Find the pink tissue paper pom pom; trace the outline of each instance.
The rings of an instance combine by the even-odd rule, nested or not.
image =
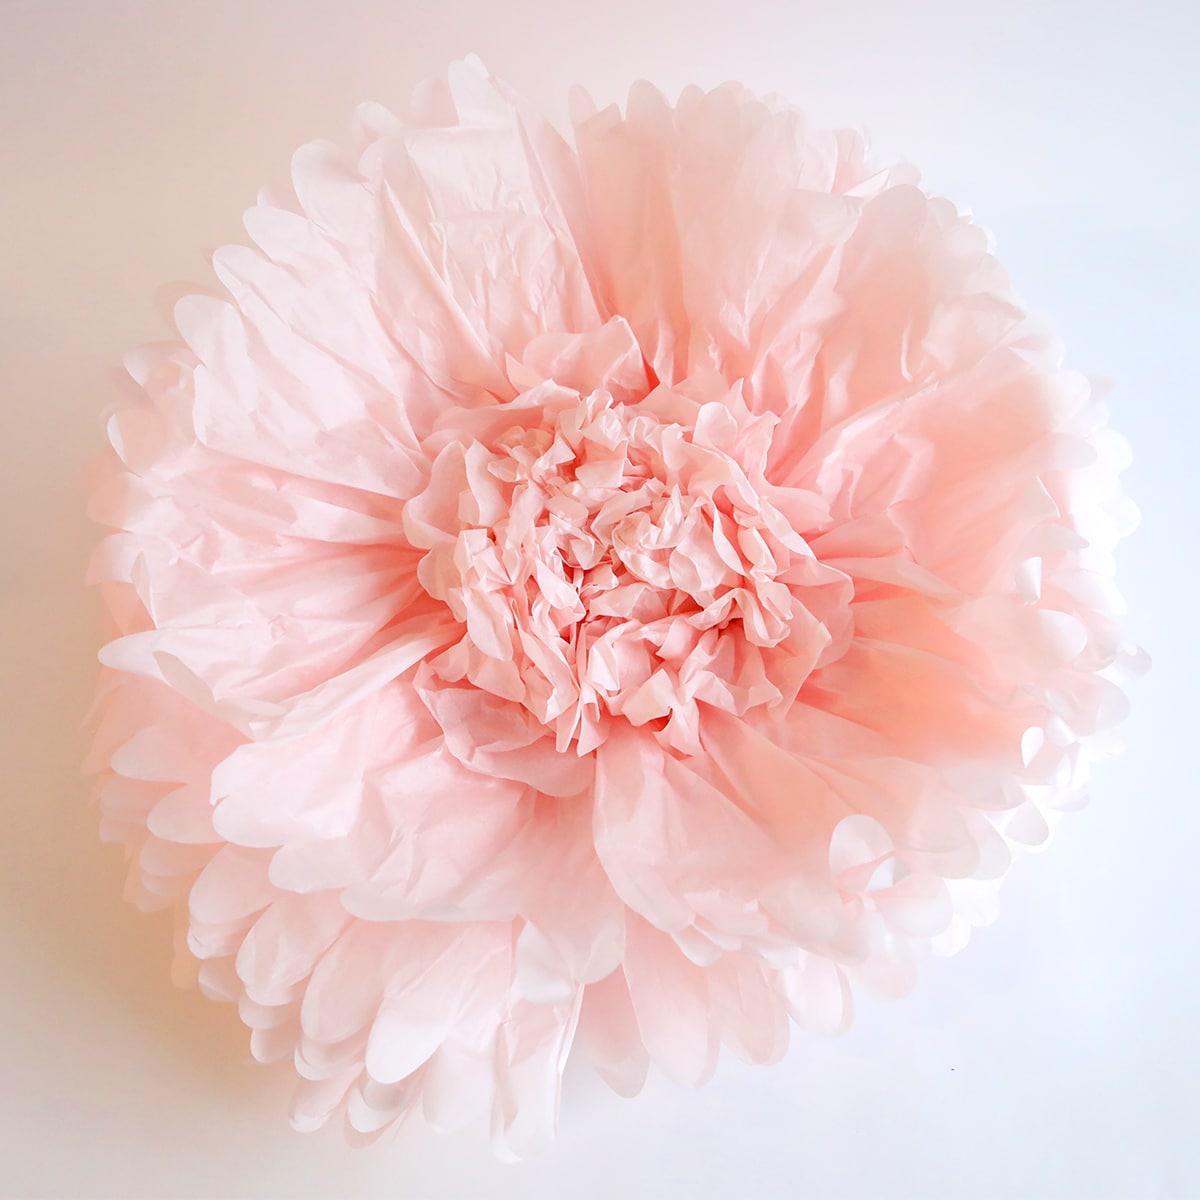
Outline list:
[[[1138,661],[1116,625],[1111,550],[1137,517],[1116,482],[1126,454],[1085,378],[1061,369],[1058,345],[1014,293],[982,230],[902,168],[872,165],[860,135],[811,128],[797,111],[733,85],[684,91],[674,106],[647,83],[634,85],[624,112],[574,98],[572,146],[472,57],[418,90],[407,123],[372,104],[356,111],[353,150],[311,143],[294,155],[289,196],[265,195],[244,217],[251,242],[214,253],[219,292],[185,296],[174,309],[179,338],[128,357],[139,395],[108,417],[111,454],[92,503],[106,535],[90,567],[112,620],[92,721],[102,836],[126,844],[137,903],[177,908],[179,978],[238,1005],[259,1060],[292,1059],[299,1077],[292,1123],[309,1130],[341,1111],[352,1141],[375,1137],[418,1108],[436,1129],[489,1118],[497,1153],[520,1158],[553,1136],[563,1065],[575,1044],[621,1095],[637,1093],[650,1065],[692,1086],[712,1075],[721,1045],[755,1064],[782,1056],[792,1023],[827,1034],[847,1027],[853,990],[903,995],[925,955],[953,953],[985,921],[1014,848],[1042,845],[1060,812],[1082,801],[1088,768],[1126,708],[1120,680]]]

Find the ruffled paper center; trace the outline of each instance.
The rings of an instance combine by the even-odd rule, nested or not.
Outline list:
[[[406,508],[406,531],[413,544],[426,550],[418,569],[421,584],[463,626],[459,639],[422,669],[419,685],[433,713],[460,719],[463,710],[435,695],[440,689],[472,687],[523,711],[506,715],[520,724],[530,716],[554,738],[555,749],[587,756],[606,740],[614,719],[652,730],[663,746],[683,755],[700,752],[700,703],[734,714],[789,702],[819,661],[829,661],[848,641],[850,577],[818,562],[800,530],[773,502],[763,470],[776,417],[750,414],[737,389],[713,375],[692,378],[677,387],[656,386],[619,400],[606,385],[586,393],[547,379],[502,406],[450,413],[434,440],[440,443],[427,486]],[[609,329],[559,348],[558,362],[576,361],[615,331]],[[616,377],[633,335],[616,321],[621,353],[603,374]],[[801,518],[818,519],[821,508],[791,495],[787,503]],[[493,722],[505,723],[505,706],[491,706]]]

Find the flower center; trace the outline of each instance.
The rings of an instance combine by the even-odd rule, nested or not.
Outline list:
[[[754,706],[789,701],[832,636],[804,605],[800,593],[823,572],[802,538],[764,496],[764,482],[745,461],[764,418],[738,419],[725,403],[703,403],[661,387],[636,404],[619,404],[604,390],[586,396],[549,385],[536,403],[514,402],[506,428],[484,428],[448,443],[438,455],[428,490],[413,505],[408,525],[415,544],[428,548],[419,568],[421,582],[464,626],[462,638],[429,665],[447,685],[465,681],[526,709],[553,734],[558,749],[587,754],[602,742],[613,719],[649,726],[678,753],[698,752],[701,705],[709,704],[740,714]]]

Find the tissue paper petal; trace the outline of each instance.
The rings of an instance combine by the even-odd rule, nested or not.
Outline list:
[[[638,1092],[651,1065],[689,1085],[711,1076],[722,1044],[748,1062],[772,1062],[786,1050],[790,1022],[829,1034],[850,1023],[854,986],[902,995],[927,953],[950,953],[987,919],[1014,847],[1040,845],[1084,792],[1090,762],[1109,748],[1136,655],[1120,635],[1111,550],[1133,521],[1116,479],[1126,457],[1086,379],[1060,369],[1057,345],[1016,296],[981,230],[902,167],[876,167],[858,135],[814,129],[796,112],[731,84],[669,100],[640,82],[623,110],[576,101],[571,144],[472,58],[418,91],[408,122],[370,104],[356,114],[353,151],[320,142],[295,153],[290,198],[265,197],[245,215],[251,245],[221,248],[212,260],[220,290],[178,302],[176,339],[128,357],[141,396],[109,417],[110,456],[92,510],[108,529],[90,568],[112,618],[92,723],[102,834],[129,847],[133,899],[180,912],[178,976],[239,1005],[256,1058],[292,1058],[299,1080],[292,1121],[307,1130],[341,1112],[352,1141],[371,1140],[419,1110],[438,1129],[489,1117],[497,1154],[518,1158],[553,1136],[562,1069],[575,1038],[616,1091]]]

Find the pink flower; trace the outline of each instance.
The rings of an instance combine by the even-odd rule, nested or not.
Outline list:
[[[317,143],[294,157],[294,197],[262,200],[245,218],[256,248],[225,246],[212,260],[225,294],[187,296],[175,310],[181,341],[143,349],[128,360],[142,394],[110,417],[114,459],[93,507],[112,531],[94,557],[117,634],[103,650],[94,753],[105,835],[128,844],[138,902],[179,906],[181,978],[194,965],[206,993],[238,1002],[259,1059],[293,1058],[300,1076],[293,1122],[311,1129],[343,1105],[350,1131],[373,1136],[418,1107],[439,1128],[489,1112],[499,1152],[520,1156],[553,1130],[562,1067],[575,1038],[618,1091],[636,1093],[650,1062],[687,1084],[710,1076],[721,1044],[754,1063],[781,1056],[791,1020],[827,1032],[848,1024],[852,983],[895,996],[927,952],[952,952],[982,920],[1014,846],[1045,842],[1057,811],[1081,798],[1088,764],[1123,708],[1110,550],[1132,517],[1115,484],[1123,453],[1083,378],[1061,371],[1053,341],[1026,313],[976,227],[902,170],[873,169],[857,136],[809,129],[798,114],[729,86],[668,102],[639,83],[625,110],[578,111],[573,150],[473,59],[419,92],[408,125],[371,105],[358,110],[354,155]]]

